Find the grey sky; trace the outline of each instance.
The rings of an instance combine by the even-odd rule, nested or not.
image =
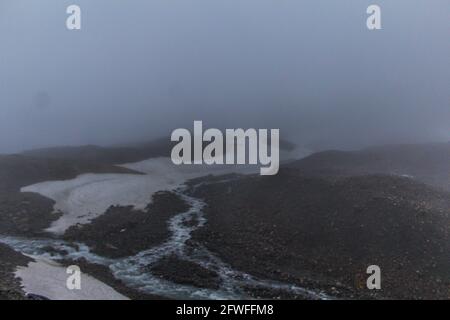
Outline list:
[[[166,134],[178,127],[192,127],[192,120],[203,120],[207,127],[249,127],[282,128],[281,136],[289,137],[299,144],[332,147],[352,147],[376,143],[429,140],[450,140],[450,4],[448,0],[341,0],[99,0],[0,0],[0,152],[12,152],[33,147],[73,144],[108,144],[147,139]],[[68,31],[65,26],[66,6],[77,3],[82,9],[82,31]],[[366,27],[366,9],[369,4],[379,4],[382,9],[383,31],[369,31]]]

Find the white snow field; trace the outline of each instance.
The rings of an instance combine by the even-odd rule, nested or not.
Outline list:
[[[81,289],[69,290],[66,285],[68,275],[65,268],[53,261],[41,258],[33,257],[36,262],[30,262],[27,267],[19,267],[15,273],[16,277],[20,278],[23,289],[27,294],[34,294],[46,297],[51,300],[128,300],[128,298],[119,293],[109,286],[88,275],[81,273]]]
[[[260,165],[174,165],[169,157],[158,157],[134,163],[124,164],[120,166],[144,173],[143,175],[133,174],[82,174],[73,179],[61,181],[48,181],[27,186],[22,188],[21,192],[32,192],[40,194],[55,201],[54,210],[63,214],[60,218],[51,225],[46,231],[56,234],[62,234],[70,227],[77,224],[85,224],[102,214],[112,205],[131,206],[138,210],[143,209],[151,202],[152,195],[158,191],[167,191],[175,189],[190,179],[211,174],[217,175],[231,173],[237,173],[246,174],[259,172]],[[282,159],[295,158],[301,158],[309,153],[302,149],[297,149],[290,152],[282,152],[280,155]]]
[[[48,181],[24,187],[20,191],[38,193],[55,201],[54,210],[64,214],[46,230],[55,234],[63,234],[70,226],[89,223],[94,218],[104,213],[111,205],[132,206],[137,210],[144,209],[151,201],[152,196],[156,191],[173,190],[189,179],[210,174],[223,174],[231,172],[250,172],[248,166],[177,166],[172,163],[170,158],[154,158],[140,162],[122,165],[124,167],[146,173],[142,175],[134,174],[82,174],[73,179],[60,181]],[[255,166],[254,171],[258,170]]]

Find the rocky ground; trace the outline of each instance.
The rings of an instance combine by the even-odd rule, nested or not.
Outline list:
[[[174,255],[172,255],[162,259],[155,265],[151,266],[150,271],[154,274],[162,278],[176,283],[190,285],[201,288],[218,289],[220,285],[220,280],[218,274],[215,272],[207,269],[193,262],[181,259]]]
[[[450,194],[432,188],[407,178],[380,175],[327,179],[304,176],[297,171],[284,169],[275,177],[254,177],[197,188],[194,195],[206,199],[208,221],[205,227],[197,231],[194,238],[236,268],[262,277],[295,282],[307,287],[312,280],[321,283],[327,292],[335,291],[335,295],[348,298],[359,297],[369,297],[411,299],[448,299],[450,295],[450,215]],[[365,288],[366,268],[371,264],[379,265],[382,270],[383,289],[374,295]]]
[[[185,211],[189,208],[187,204],[175,194],[171,192],[159,192],[153,195],[153,200],[144,211],[135,210],[131,207],[114,206],[109,208],[106,213],[93,220],[90,224],[76,226],[72,227],[65,232],[64,239],[71,241],[78,241],[89,245],[93,252],[105,257],[116,258],[124,257],[134,255],[141,251],[160,244],[166,240],[170,234],[167,227],[167,221],[174,215]]]
[[[159,156],[166,155],[169,149],[162,141],[141,144],[131,147],[103,148],[90,146],[80,147],[55,148],[35,150],[13,155],[0,155],[0,234],[4,235],[21,236],[29,237],[40,236],[44,234],[43,230],[59,217],[59,213],[53,213],[53,200],[32,193],[21,193],[19,188],[32,184],[45,181],[71,179],[82,173],[129,173],[140,174],[131,170],[115,166],[114,163],[122,163],[142,160],[152,156]],[[0,244],[0,299],[14,299],[25,298],[18,279],[15,279],[13,273],[17,266],[26,265],[30,259],[6,246]]]
[[[426,144],[414,144],[390,145],[371,147],[360,150],[348,151],[344,151],[332,150],[315,153],[303,159],[290,163],[289,166],[300,170],[303,174],[308,175],[328,177],[333,176],[351,176],[373,174],[404,175],[410,176],[427,184],[450,191],[450,143],[430,143]]]
[[[32,260],[18,253],[6,246],[0,243],[0,300],[18,300],[25,299],[24,294],[20,287],[20,283],[19,279],[15,278],[14,273],[18,265],[19,266],[25,266]]]
[[[206,202],[206,225],[195,232],[189,246],[203,245],[235,269],[258,277],[292,283],[304,287],[323,291],[334,297],[347,298],[450,299],[450,193],[446,192],[450,169],[450,146],[445,144],[372,148],[351,152],[332,151],[319,153],[285,166],[278,175],[270,177],[244,176],[206,177],[192,181],[190,193]],[[47,180],[69,179],[86,172],[138,173],[113,165],[167,154],[167,148],[158,142],[136,147],[105,148],[91,147],[45,149],[12,156],[0,156],[0,234],[29,237],[42,236],[43,230],[60,216],[52,211],[53,201],[33,193],[20,193],[20,187]],[[66,241],[79,241],[87,244],[99,255],[114,258],[129,256],[162,243],[169,237],[167,221],[176,214],[188,210],[188,205],[173,192],[159,192],[154,195],[152,203],[144,210],[134,210],[130,207],[113,206],[89,224],[70,228],[63,237]],[[218,275],[191,261],[169,256],[150,267],[152,274],[177,283],[212,289],[220,285]],[[24,294],[13,274],[17,266],[27,264],[30,259],[0,244],[0,299],[22,299]],[[108,268],[81,260],[77,260],[83,271],[110,285],[119,292],[133,299],[148,299],[161,298],[134,291],[113,277]],[[248,293],[257,298],[291,299],[304,298],[281,290],[247,286]],[[378,264],[382,271],[382,291],[367,291],[365,284],[367,265]],[[196,186],[200,182],[216,182]],[[187,226],[197,222],[186,221]],[[74,263],[68,260],[64,264]]]

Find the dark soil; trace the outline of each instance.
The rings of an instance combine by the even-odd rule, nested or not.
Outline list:
[[[175,255],[171,255],[162,259],[155,265],[151,266],[150,271],[154,274],[172,282],[187,285],[191,285],[200,288],[218,289],[221,282],[217,273],[207,269],[193,262],[181,259]]]
[[[68,147],[58,147],[38,149],[23,152],[22,155],[33,158],[38,159],[62,160],[71,162],[94,163],[98,165],[113,165],[134,162],[156,157],[169,157],[171,150],[174,143],[170,141],[170,137],[166,137],[151,141],[122,146],[115,146],[103,147],[92,145]]]
[[[26,266],[31,259],[21,254],[14,251],[7,246],[0,244],[0,300],[19,300],[26,299],[23,291],[21,288],[19,279],[15,278],[14,273],[16,270],[17,266]]]
[[[111,206],[106,213],[96,218],[89,224],[74,226],[68,229],[63,237],[70,241],[80,241],[89,245],[94,253],[104,256],[114,258],[129,256],[134,255],[141,251],[152,247],[158,245],[167,240],[170,234],[167,225],[168,220],[173,216],[177,214],[188,210],[189,206],[173,192],[158,192],[153,195],[153,200],[144,211],[133,210],[132,207]]]
[[[310,156],[292,163],[288,166],[300,169],[304,175],[318,175],[326,177],[335,176],[349,176],[373,174],[408,175],[412,176],[417,180],[421,181],[430,185],[450,191],[450,143],[431,143],[427,144],[391,145],[372,147],[360,150],[352,151],[342,151],[332,150],[315,153]]]
[[[296,170],[283,169],[276,177],[250,177],[231,182],[214,184],[198,188],[194,195],[205,199],[208,205],[206,210],[208,219],[207,225],[195,233],[195,238],[236,268],[266,278],[298,282],[304,285],[305,279],[316,280],[330,292],[332,288],[345,287],[351,293],[340,290],[335,295],[349,298],[374,295],[382,298],[419,299],[447,299],[450,294],[450,195],[409,179],[392,176],[365,176],[330,180],[303,176]],[[366,268],[373,264],[380,266],[382,271],[382,290],[375,293],[366,289]]]
[[[59,218],[60,214],[53,212],[54,201],[38,194],[30,193],[9,192],[5,193],[0,193],[0,234],[7,235],[15,235],[32,237],[41,235],[44,229],[48,227],[53,221]]]

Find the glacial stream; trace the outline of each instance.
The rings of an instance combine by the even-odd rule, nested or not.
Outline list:
[[[191,237],[192,233],[207,222],[203,210],[205,203],[201,200],[186,194],[186,187],[181,187],[174,192],[190,205],[190,209],[173,217],[169,220],[168,225],[171,235],[167,241],[160,245],[140,252],[136,255],[117,259],[106,258],[93,253],[88,246],[82,243],[69,243],[62,240],[46,238],[32,239],[4,236],[0,237],[1,242],[26,255],[57,261],[63,259],[75,260],[83,258],[92,263],[103,265],[109,267],[113,275],[124,282],[128,286],[144,293],[175,299],[238,299],[253,298],[245,288],[252,287],[268,290],[277,290],[300,296],[309,299],[328,299],[327,294],[310,290],[291,284],[256,278],[246,273],[235,270],[208,250],[199,244],[187,244]],[[190,261],[218,274],[221,283],[219,289],[208,289],[174,283],[152,274],[151,269],[160,259],[174,255],[183,260]]]

